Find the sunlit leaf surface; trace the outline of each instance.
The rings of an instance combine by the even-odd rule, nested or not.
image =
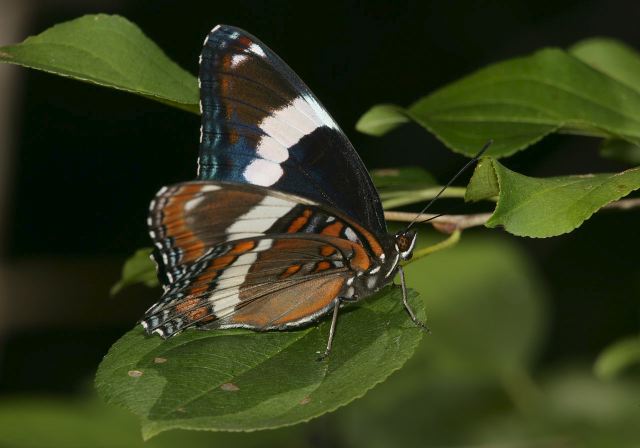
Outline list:
[[[95,84],[135,93],[189,111],[198,113],[198,90],[196,78],[175,63],[133,23],[120,16],[99,14],[84,16],[74,20],[56,25],[38,35],[27,38],[24,42],[15,45],[0,47],[0,62],[12,63]]]
[[[579,226],[594,213],[606,204],[621,198],[640,187],[640,168],[631,169],[620,173],[535,178],[526,176],[513,172],[494,159],[486,158],[477,167],[467,189],[467,199],[477,200],[498,194],[498,202],[493,214],[486,224],[489,227],[503,226],[507,231],[518,236],[541,237],[550,237],[570,232]]]
[[[375,106],[362,117],[358,124],[359,131],[375,135],[381,135],[400,125],[410,118],[434,134],[454,151],[473,156],[490,137],[495,142],[487,153],[495,157],[504,157],[533,144],[551,132],[560,131],[585,135],[621,139],[634,144],[640,144],[640,95],[637,73],[640,69],[640,58],[636,52],[615,42],[592,41],[575,46],[572,53],[555,48],[541,50],[529,56],[511,59],[491,65],[446,86],[422,98],[406,109],[391,105]]]

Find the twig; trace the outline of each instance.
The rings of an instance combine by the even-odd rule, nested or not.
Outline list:
[[[416,222],[431,219],[430,223],[439,230],[443,231],[446,233],[451,233],[456,229],[465,229],[471,227],[483,225],[490,217],[493,213],[482,213],[478,214],[458,215],[444,215],[433,219],[436,214],[420,214]],[[390,221],[410,222],[416,217],[416,213],[407,212],[385,211],[385,218]],[[451,231],[447,231],[450,227]]]
[[[602,208],[609,209],[627,210],[633,208],[640,207],[640,198],[631,198],[627,199],[623,199],[607,204]]]
[[[444,215],[431,220],[430,223],[438,230],[444,233],[452,234],[457,228],[461,230],[472,227],[484,225],[493,213],[480,213],[478,214],[456,215]],[[616,201],[605,205],[601,209],[620,210],[627,210],[640,207],[640,198],[630,198]],[[409,222],[416,218],[416,214],[409,212],[385,211],[385,218],[390,221]],[[420,214],[417,219],[418,222],[433,218],[436,214]]]

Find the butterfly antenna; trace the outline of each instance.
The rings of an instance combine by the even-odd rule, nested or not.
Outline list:
[[[431,206],[444,192],[447,188],[451,186],[454,181],[470,166],[478,160],[487,150],[493,143],[493,139],[489,139],[478,153],[461,168],[449,181],[446,185],[442,187],[440,191],[429,202],[416,216],[409,224],[407,227],[407,230],[415,223],[419,216],[426,212]],[[445,215],[443,214],[439,214],[421,222],[422,223],[428,222],[436,218]]]

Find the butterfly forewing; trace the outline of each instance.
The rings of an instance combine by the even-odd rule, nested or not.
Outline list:
[[[205,180],[220,180],[264,186],[303,197],[337,208],[376,234],[386,234],[386,227],[378,195],[362,162],[347,138],[317,99],[294,72],[273,52],[259,40],[242,30],[227,26],[218,26],[207,36],[201,57],[200,69],[202,126],[199,165],[199,178]]]

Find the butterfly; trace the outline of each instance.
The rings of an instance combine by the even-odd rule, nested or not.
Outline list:
[[[146,331],[168,338],[188,328],[210,329],[245,328],[259,331],[292,329],[310,324],[329,314],[333,314],[324,358],[331,350],[340,306],[369,297],[400,275],[404,306],[413,322],[423,327],[408,303],[404,275],[400,262],[411,258],[416,241],[416,231],[408,228],[392,235],[387,230],[380,198],[364,165],[351,143],[319,101],[292,69],[261,41],[239,28],[219,24],[206,37],[200,58],[199,79],[202,121],[197,180],[163,187],[151,201],[147,227],[154,244],[153,256],[164,291],[159,301],[148,309],[140,322]]]

